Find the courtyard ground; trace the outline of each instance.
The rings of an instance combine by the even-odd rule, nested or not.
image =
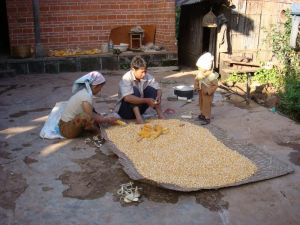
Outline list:
[[[215,95],[212,124],[225,131],[227,136],[242,144],[252,144],[293,167],[294,173],[272,179],[240,186],[215,190],[206,190],[188,193],[176,192],[141,183],[134,182],[143,188],[141,202],[137,204],[121,204],[115,194],[120,184],[131,181],[124,172],[115,155],[105,155],[96,148],[85,144],[84,138],[69,140],[48,140],[39,138],[39,132],[56,102],[65,101],[70,97],[72,82],[84,73],[63,73],[59,74],[46,74],[20,75],[0,78],[0,225],[36,225],[47,224],[51,225],[98,224],[146,224],[175,225],[179,224],[232,225],[271,225],[300,224],[300,125],[278,113],[254,103],[247,105],[237,96],[232,96],[228,100],[220,90]],[[163,89],[163,109],[174,109],[177,116],[192,113],[195,118],[198,113],[198,95],[192,103],[186,104],[182,101],[168,101],[167,97],[173,94],[173,86],[181,84],[193,85],[193,76],[189,71],[181,72],[158,68],[150,70]],[[115,102],[119,80],[124,71],[104,71],[107,81],[100,98],[95,99],[97,112],[109,113]]]

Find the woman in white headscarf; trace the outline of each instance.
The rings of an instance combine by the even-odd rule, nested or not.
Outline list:
[[[101,92],[102,87],[104,86],[106,81],[103,75],[97,71],[93,71],[81,77],[74,82],[72,90],[73,94],[69,100],[59,122],[59,126],[62,136],[69,138],[74,138],[80,136],[84,131],[88,131],[100,136],[101,136],[99,125],[101,123],[107,123],[114,124],[117,119],[112,117],[104,117],[100,115],[94,110],[93,103],[93,96],[94,96]]]
[[[195,90],[198,90],[199,96],[200,115],[198,117],[202,125],[206,125],[210,123],[211,115],[211,110],[214,92],[215,92],[218,86],[218,80],[219,74],[213,71],[214,63],[214,57],[211,53],[207,52],[200,56],[198,60],[197,61],[196,65],[198,68],[198,72],[195,78],[195,82],[194,86]]]

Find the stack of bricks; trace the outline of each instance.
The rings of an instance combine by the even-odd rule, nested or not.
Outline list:
[[[42,45],[46,49],[83,48],[81,49],[100,48],[101,44],[108,43],[109,34],[111,29],[118,26],[127,25],[156,25],[156,35],[155,44],[163,46],[170,51],[177,51],[175,43],[175,1],[171,0],[159,0],[155,1],[151,0],[125,0],[63,0],[40,0],[40,16],[41,38]],[[32,6],[32,0],[7,0],[7,9],[10,43],[11,47],[23,45],[29,45],[34,46],[34,28]]]

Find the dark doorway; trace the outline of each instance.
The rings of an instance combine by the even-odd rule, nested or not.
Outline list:
[[[203,28],[203,39],[202,46],[203,44],[202,49],[202,54],[203,52],[207,52],[209,51],[210,39],[210,28],[204,27]]]
[[[0,57],[5,57],[9,56],[10,52],[9,37],[8,23],[6,5],[6,0],[0,0]]]
[[[221,10],[221,6],[222,0],[216,0],[204,1],[204,0],[197,3],[186,5],[181,5],[179,25],[178,42],[178,54],[179,66],[195,67],[196,62],[200,55],[205,52],[210,52],[214,55],[215,54],[217,38],[216,33],[216,29],[214,28],[203,27],[202,25],[203,17],[211,10],[215,15],[219,15]]]
[[[204,30],[202,26],[202,19],[205,14],[209,11],[210,5],[209,1],[199,3],[181,6],[181,12],[179,25],[178,46],[178,53],[179,65],[182,66],[195,67],[196,60],[201,54],[204,51],[209,47],[209,30]]]

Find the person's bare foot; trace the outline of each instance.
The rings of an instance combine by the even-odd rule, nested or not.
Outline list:
[[[133,111],[135,115],[136,119],[136,123],[139,124],[143,124],[144,122],[144,121],[141,115],[138,107],[133,107]]]
[[[160,107],[155,109],[157,110],[156,111],[159,119],[166,119],[166,118],[162,111]]]
[[[158,114],[158,118],[161,119],[166,119],[166,116],[165,118],[164,114]]]
[[[143,124],[144,123],[143,119],[136,119],[136,123],[139,124]]]

